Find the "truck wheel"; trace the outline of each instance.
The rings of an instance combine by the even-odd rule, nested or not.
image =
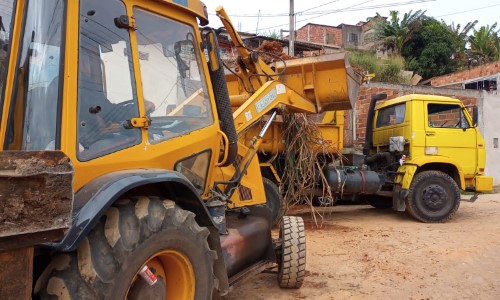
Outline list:
[[[299,288],[302,286],[305,275],[306,259],[306,246],[305,233],[303,219],[300,217],[288,216],[284,216],[280,229],[279,235],[281,242],[281,248],[278,254],[277,252],[278,262],[278,283],[281,288]]]
[[[372,206],[375,208],[380,209],[384,209],[391,208],[393,204],[392,202],[392,198],[388,197],[381,196],[377,195],[367,195],[366,198],[367,202]]]
[[[272,224],[274,225],[278,224],[285,211],[285,205],[283,197],[280,193],[278,188],[274,182],[267,178],[263,178],[264,187],[266,199],[266,206],[271,210],[272,214]]]
[[[35,286],[35,293],[39,294],[41,299],[195,299],[210,299],[214,288],[213,264],[216,253],[209,248],[207,240],[210,231],[197,225],[193,213],[179,208],[173,201],[152,197],[139,197],[131,199],[122,199],[109,209],[104,217],[81,243],[76,251],[68,254],[59,253],[43,272]],[[145,265],[157,277],[157,282],[151,286],[138,274]]]
[[[460,202],[460,192],[456,183],[449,175],[439,171],[425,171],[415,175],[410,187],[409,194],[406,200],[406,204],[407,212],[416,219],[422,222],[431,223],[445,222],[451,218],[459,208]]]

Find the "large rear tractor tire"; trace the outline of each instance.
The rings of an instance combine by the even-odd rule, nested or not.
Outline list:
[[[281,288],[300,288],[304,282],[306,263],[306,243],[303,219],[301,217],[289,216],[284,216],[281,224],[279,236],[281,241],[281,248],[278,254],[278,283]]]
[[[415,175],[410,187],[409,195],[406,200],[406,204],[407,212],[416,219],[422,222],[429,223],[435,223],[444,222],[450,219],[455,214],[459,207],[461,198],[459,189],[455,181],[448,174],[438,171],[425,171]]]
[[[279,223],[285,211],[286,207],[284,200],[276,184],[271,180],[267,178],[263,177],[264,189],[265,190],[266,202],[267,207],[271,210],[272,214],[272,224],[275,225]]]
[[[157,197],[136,197],[117,201],[83,241],[75,252],[57,254],[37,281],[35,288],[41,299],[167,299],[211,299],[214,285],[213,263],[217,254],[209,248],[207,240],[209,229],[200,227],[196,222],[193,213],[180,208],[173,201],[161,199]],[[146,265],[158,280],[151,286],[138,274]]]

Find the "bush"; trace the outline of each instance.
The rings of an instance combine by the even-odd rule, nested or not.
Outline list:
[[[405,78],[401,73],[405,66],[405,61],[403,57],[399,56],[395,56],[388,59],[378,59],[374,52],[354,51],[349,53],[349,59],[354,69],[358,72],[365,72],[374,73],[375,77],[371,80],[379,82],[402,84],[408,84],[408,78]]]

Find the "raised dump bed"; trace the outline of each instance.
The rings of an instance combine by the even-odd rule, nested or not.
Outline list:
[[[276,71],[279,73],[285,70],[279,77],[282,82],[298,93],[310,100],[316,102],[319,111],[348,110],[353,108],[358,94],[361,81],[360,76],[356,74],[350,65],[346,53],[344,52],[313,57],[309,57],[286,61],[286,68],[283,62],[276,63]]]
[[[343,148],[343,141],[344,111],[352,108],[357,98],[362,77],[355,73],[349,63],[346,53],[335,53],[327,55],[295,59],[273,64],[276,73],[279,74],[279,80],[297,93],[315,103],[320,113],[309,116],[318,124],[319,132],[315,145],[310,145],[320,152],[327,152],[331,154],[341,152]],[[284,148],[281,124],[282,119],[278,117],[266,133],[263,142],[260,147],[260,151],[272,155],[283,152]],[[236,76],[227,72],[226,77],[233,110],[239,107],[251,95],[244,88]],[[243,133],[240,133],[240,141],[247,145],[259,132],[260,126],[253,126]]]
[[[280,81],[299,94],[312,102],[316,103],[319,112],[338,110],[347,110],[352,109],[357,98],[361,81],[361,77],[355,73],[349,63],[346,53],[334,53],[320,56],[294,59],[283,62],[277,62],[272,65],[279,76]],[[238,78],[233,73],[226,73],[226,78],[228,85],[228,90],[233,108],[239,107],[250,95],[249,88],[245,89]]]

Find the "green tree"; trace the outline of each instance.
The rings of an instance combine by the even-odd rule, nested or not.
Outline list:
[[[426,17],[422,20],[422,25],[413,35],[409,42],[403,47],[402,54],[406,60],[408,69],[416,72],[425,79],[453,72],[457,70],[459,65],[454,58],[455,50],[460,47],[453,35],[445,24],[434,19]]]
[[[483,26],[478,30],[474,30],[473,34],[469,38],[470,45],[469,58],[475,59],[479,61],[480,63],[484,63],[500,59],[500,55],[499,34],[500,30],[495,30],[498,23],[494,23],[491,27],[489,25]]]
[[[413,34],[420,26],[420,22],[426,11],[419,10],[413,13],[409,12],[404,14],[402,19],[400,20],[398,11],[390,11],[390,16],[388,21],[378,13],[375,17],[368,19],[373,22],[372,28],[374,29],[373,38],[375,42],[384,45],[388,49],[392,50],[397,54],[401,53],[403,46],[411,39]]]
[[[445,24],[444,20],[441,20],[442,23],[447,26],[450,31],[451,32],[457,46],[454,55],[455,60],[461,61],[463,64],[466,60],[466,56],[467,44],[469,41],[469,33],[475,26],[479,22],[476,20],[472,22],[468,22],[462,29],[460,24],[455,25],[453,22],[450,26]]]

